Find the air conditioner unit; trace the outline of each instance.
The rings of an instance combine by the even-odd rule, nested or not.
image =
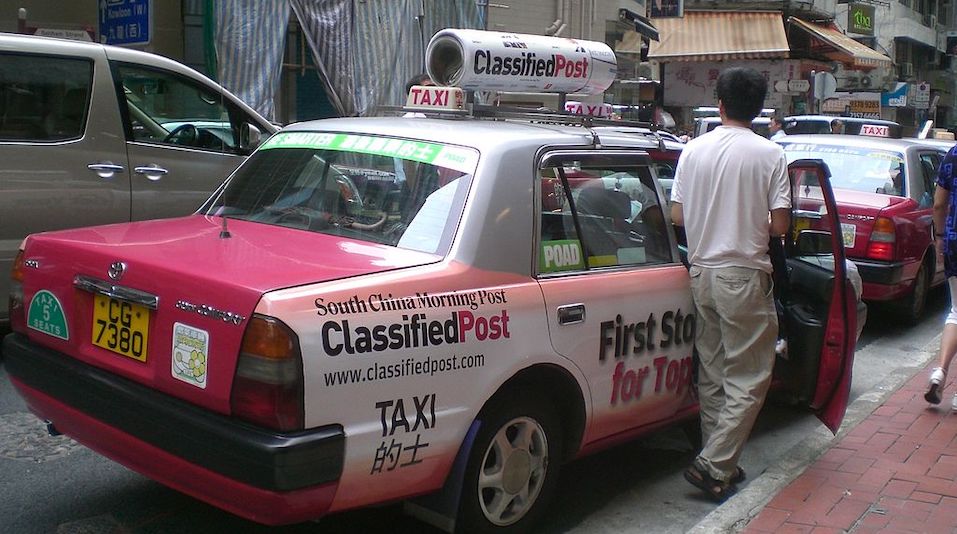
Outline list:
[[[850,88],[857,88],[860,84],[860,77],[858,73],[846,72],[843,81],[843,87]]]
[[[905,62],[898,65],[900,77],[905,78],[914,76],[914,64],[909,62]]]

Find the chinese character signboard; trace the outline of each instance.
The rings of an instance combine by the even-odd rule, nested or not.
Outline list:
[[[871,5],[855,3],[850,3],[848,10],[848,14],[847,31],[852,33],[872,36],[874,35],[875,13],[875,6]]]
[[[117,45],[144,45],[149,44],[151,35],[151,0],[98,0],[100,42],[104,44]]]
[[[953,56],[957,55],[957,32],[948,32],[946,36],[946,54]]]
[[[648,0],[650,5],[650,16],[652,19],[659,18],[670,18],[683,17],[684,0]]]

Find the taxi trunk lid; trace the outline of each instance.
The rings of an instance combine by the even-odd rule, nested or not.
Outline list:
[[[244,329],[264,292],[434,262],[437,256],[298,230],[236,220],[228,220],[228,237],[221,237],[223,219],[196,215],[184,218],[68,230],[31,236],[26,243],[23,288],[27,306],[27,333],[33,341],[100,368],[221,413],[229,413],[231,387]]]
[[[905,197],[849,190],[835,189],[834,192],[838,207],[846,253],[849,258],[866,258],[870,239],[875,223],[885,210],[901,203],[913,201]]]

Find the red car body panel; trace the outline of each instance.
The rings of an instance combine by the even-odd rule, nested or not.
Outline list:
[[[60,298],[72,329],[69,341],[31,330],[26,331],[33,342],[72,355],[77,359],[222,414],[230,412],[230,390],[244,328],[262,294],[272,290],[368,274],[438,261],[433,255],[270,225],[234,220],[227,221],[230,238],[221,238],[222,220],[196,215],[183,218],[86,228],[29,236],[30,252],[48,276],[29,279],[23,289],[29,296],[46,289]],[[208,386],[201,390],[172,377],[168,367],[168,356],[172,349],[170,336],[152,335],[147,339],[146,363],[119,355],[92,344],[89,333],[93,331],[93,293],[75,288],[73,272],[106,281],[111,262],[124,262],[128,264],[120,284],[141,289],[168,303],[186,302],[243,317],[245,321],[231,322],[198,316],[196,311],[165,305],[150,318],[150,332],[171,332],[174,322],[199,322],[208,331],[215,357],[209,359]],[[165,258],[187,258],[191,261],[165,262]],[[42,280],[43,287],[31,285]]]

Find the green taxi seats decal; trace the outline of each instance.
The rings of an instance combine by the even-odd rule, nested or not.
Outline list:
[[[584,258],[579,240],[552,240],[542,242],[540,257],[539,271],[543,273],[556,272],[574,270],[579,270],[584,268]]]
[[[46,290],[40,290],[32,297],[28,312],[28,327],[64,340],[69,340],[69,332],[62,305],[55,295]]]

